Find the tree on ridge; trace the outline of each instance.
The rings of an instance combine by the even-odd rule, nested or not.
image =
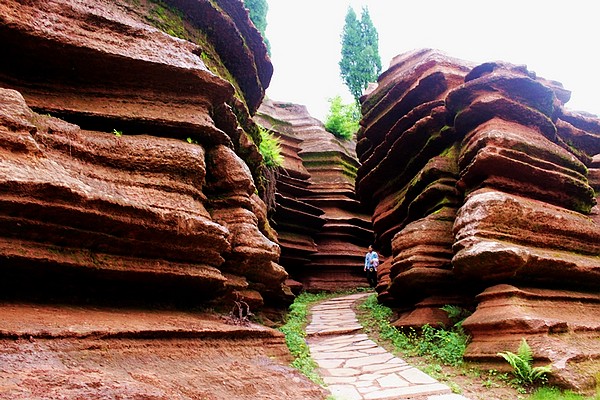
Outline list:
[[[363,91],[367,86],[369,82],[375,82],[381,71],[381,63],[378,46],[378,34],[376,29],[373,24],[369,14],[368,8],[365,6],[362,10],[360,22],[357,18],[356,14],[353,9],[349,6],[345,19],[345,23],[342,34],[342,57],[339,63],[342,78],[357,103]]]

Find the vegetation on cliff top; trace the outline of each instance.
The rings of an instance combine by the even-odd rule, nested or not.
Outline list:
[[[249,12],[249,17],[261,34],[266,45],[269,56],[271,56],[270,43],[266,36],[267,21],[268,5],[266,0],[244,0],[244,3]]]
[[[381,71],[381,63],[378,44],[378,33],[372,22],[367,7],[363,7],[360,22],[357,18],[356,14],[353,9],[349,7],[346,15],[344,28],[342,34],[342,58],[339,63],[342,79],[357,102],[358,103],[363,91],[370,82],[376,82],[377,78]]]
[[[359,127],[360,111],[355,103],[347,104],[343,104],[341,96],[337,95],[329,100],[330,104],[330,109],[325,122],[325,129],[339,138],[345,140],[351,140],[357,131]]]

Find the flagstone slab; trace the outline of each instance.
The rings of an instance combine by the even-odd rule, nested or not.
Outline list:
[[[410,385],[410,383],[406,380],[395,374],[390,374],[386,376],[377,380],[381,387],[384,388],[392,388],[405,387]]]
[[[461,395],[452,393],[453,394],[448,394],[436,395],[427,397],[427,400],[470,400],[465,397]]]
[[[426,384],[438,382],[436,380],[418,369],[414,367],[398,373],[398,374],[408,381],[415,384]]]
[[[345,368],[340,368],[328,369],[326,372],[329,376],[342,377],[356,376],[360,375],[360,371],[357,369],[349,368],[343,367]]]
[[[359,393],[355,387],[351,385],[330,385],[328,388],[333,396],[337,399],[344,400],[363,400],[363,396]]]
[[[330,376],[325,376],[324,375],[323,380],[327,385],[342,384],[351,384],[355,385],[356,381],[356,377],[350,376],[351,377]]]
[[[430,393],[433,394],[441,392],[450,392],[449,386],[439,383],[434,384],[424,385],[413,385],[401,388],[385,389],[374,392],[364,395],[364,400],[389,399],[402,399],[402,396],[406,396],[420,394],[426,394]]]
[[[385,354],[380,354],[363,357],[350,359],[343,365],[346,367],[357,367],[369,365],[378,364],[376,365],[382,364],[394,358],[393,354],[387,353],[383,353]]]

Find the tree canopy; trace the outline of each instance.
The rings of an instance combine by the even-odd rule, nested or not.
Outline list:
[[[267,0],[244,0],[244,3],[249,12],[249,16],[251,20],[261,34],[266,45],[269,55],[270,53],[270,44],[266,36],[267,21],[267,17],[268,7]]]
[[[357,103],[363,91],[367,86],[369,82],[375,82],[381,71],[381,63],[378,46],[378,33],[372,22],[367,7],[363,7],[360,22],[357,18],[356,14],[350,6],[346,15],[344,28],[342,34],[342,57],[339,63],[342,79],[355,99]]]
[[[325,125],[326,130],[334,134],[335,136],[344,140],[351,140],[358,128],[359,128],[358,117],[360,113],[356,103],[352,103],[347,105],[343,104],[341,96],[337,95],[329,100],[330,104],[330,110],[326,118]]]

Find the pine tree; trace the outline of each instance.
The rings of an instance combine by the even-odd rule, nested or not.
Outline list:
[[[361,14],[361,20],[359,21],[353,9],[350,6],[346,15],[344,28],[342,34],[342,58],[339,63],[342,79],[357,102],[370,81],[375,82],[381,70],[381,62],[378,47],[378,34],[371,20],[367,7],[364,7]]]

